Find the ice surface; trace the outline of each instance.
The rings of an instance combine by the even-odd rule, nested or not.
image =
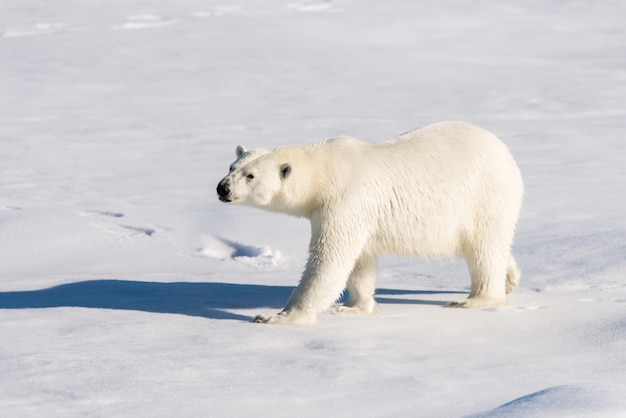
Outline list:
[[[285,1],[115,0],[104,2],[4,0],[0,3],[0,270],[0,408],[2,416],[381,416],[457,417],[470,416],[626,416],[626,159],[626,24],[626,3],[614,1],[508,1]],[[492,130],[509,145],[524,175],[526,196],[514,249],[522,273],[521,284],[505,307],[472,311],[444,308],[469,288],[467,269],[460,261],[425,261],[388,257],[381,260],[377,297],[383,312],[370,317],[327,313],[313,327],[271,327],[250,323],[255,314],[279,311],[298,281],[305,259],[310,230],[305,220],[222,204],[215,197],[215,184],[227,171],[238,143],[250,148],[309,142],[344,134],[375,142],[438,120],[465,120]]]

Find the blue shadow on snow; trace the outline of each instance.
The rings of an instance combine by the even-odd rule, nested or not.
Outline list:
[[[60,285],[45,289],[29,291],[0,292],[0,309],[52,308],[57,307],[76,307],[140,311],[158,313],[178,314],[216,319],[250,320],[250,317],[229,312],[226,309],[271,308],[282,308],[294,287],[217,283],[200,283],[178,282],[171,283],[113,280],[92,280]]]
[[[224,319],[250,321],[252,317],[229,312],[228,309],[249,309],[262,308],[279,309],[283,307],[294,288],[290,286],[275,286],[222,283],[200,283],[178,282],[171,283],[113,280],[93,280],[60,285],[45,289],[26,291],[0,292],[0,309],[16,309],[70,307],[79,307],[101,309],[128,310],[158,313],[178,314],[216,319]],[[377,295],[405,295],[447,293],[463,293],[451,291],[425,291],[377,289]],[[377,298],[380,303],[420,304],[443,305],[444,303],[435,301],[381,298]]]

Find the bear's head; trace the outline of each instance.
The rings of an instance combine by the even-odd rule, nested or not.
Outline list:
[[[237,145],[236,152],[237,159],[231,164],[228,175],[221,180],[217,187],[217,193],[220,200],[226,203],[247,205],[272,210],[281,210],[279,202],[284,183],[291,174],[292,168],[289,163],[280,159],[280,153],[273,152],[265,149],[249,150]]]

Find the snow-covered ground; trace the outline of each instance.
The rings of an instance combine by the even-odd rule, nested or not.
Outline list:
[[[626,416],[626,2],[606,0],[527,1],[411,0],[264,1],[148,0],[2,0],[0,8],[0,415],[9,417],[70,416],[206,416],[503,417]],[[524,175],[526,198],[513,251],[523,271],[521,286],[504,308],[462,311],[443,307],[468,289],[469,279],[463,262],[384,258],[380,265],[378,299],[384,312],[370,317],[324,313],[312,327],[263,326],[249,322],[254,314],[279,310],[296,284],[305,261],[309,232],[307,221],[218,203],[214,187],[234,158],[234,146],[265,147],[306,142],[346,134],[375,142],[425,124],[445,119],[466,120],[493,131],[509,145]]]

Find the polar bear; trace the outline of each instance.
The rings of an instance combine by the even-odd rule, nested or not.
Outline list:
[[[471,288],[468,298],[450,303],[455,307],[473,308],[504,304],[506,295],[517,287],[520,271],[510,251],[523,197],[523,184],[520,171],[507,147],[493,134],[465,122],[439,122],[375,144],[344,136],[317,143],[281,147],[270,150],[246,150],[239,145],[236,149],[237,158],[217,187],[218,199],[229,204],[241,204],[310,219],[312,232],[307,263],[299,283],[291,295],[284,310],[278,314],[256,316],[255,322],[285,324],[309,324],[315,322],[317,314],[330,308],[348,288],[348,301],[338,310],[347,312],[372,313],[376,311],[375,293],[378,254],[389,254],[427,257],[460,256],[466,260],[471,278]]]

